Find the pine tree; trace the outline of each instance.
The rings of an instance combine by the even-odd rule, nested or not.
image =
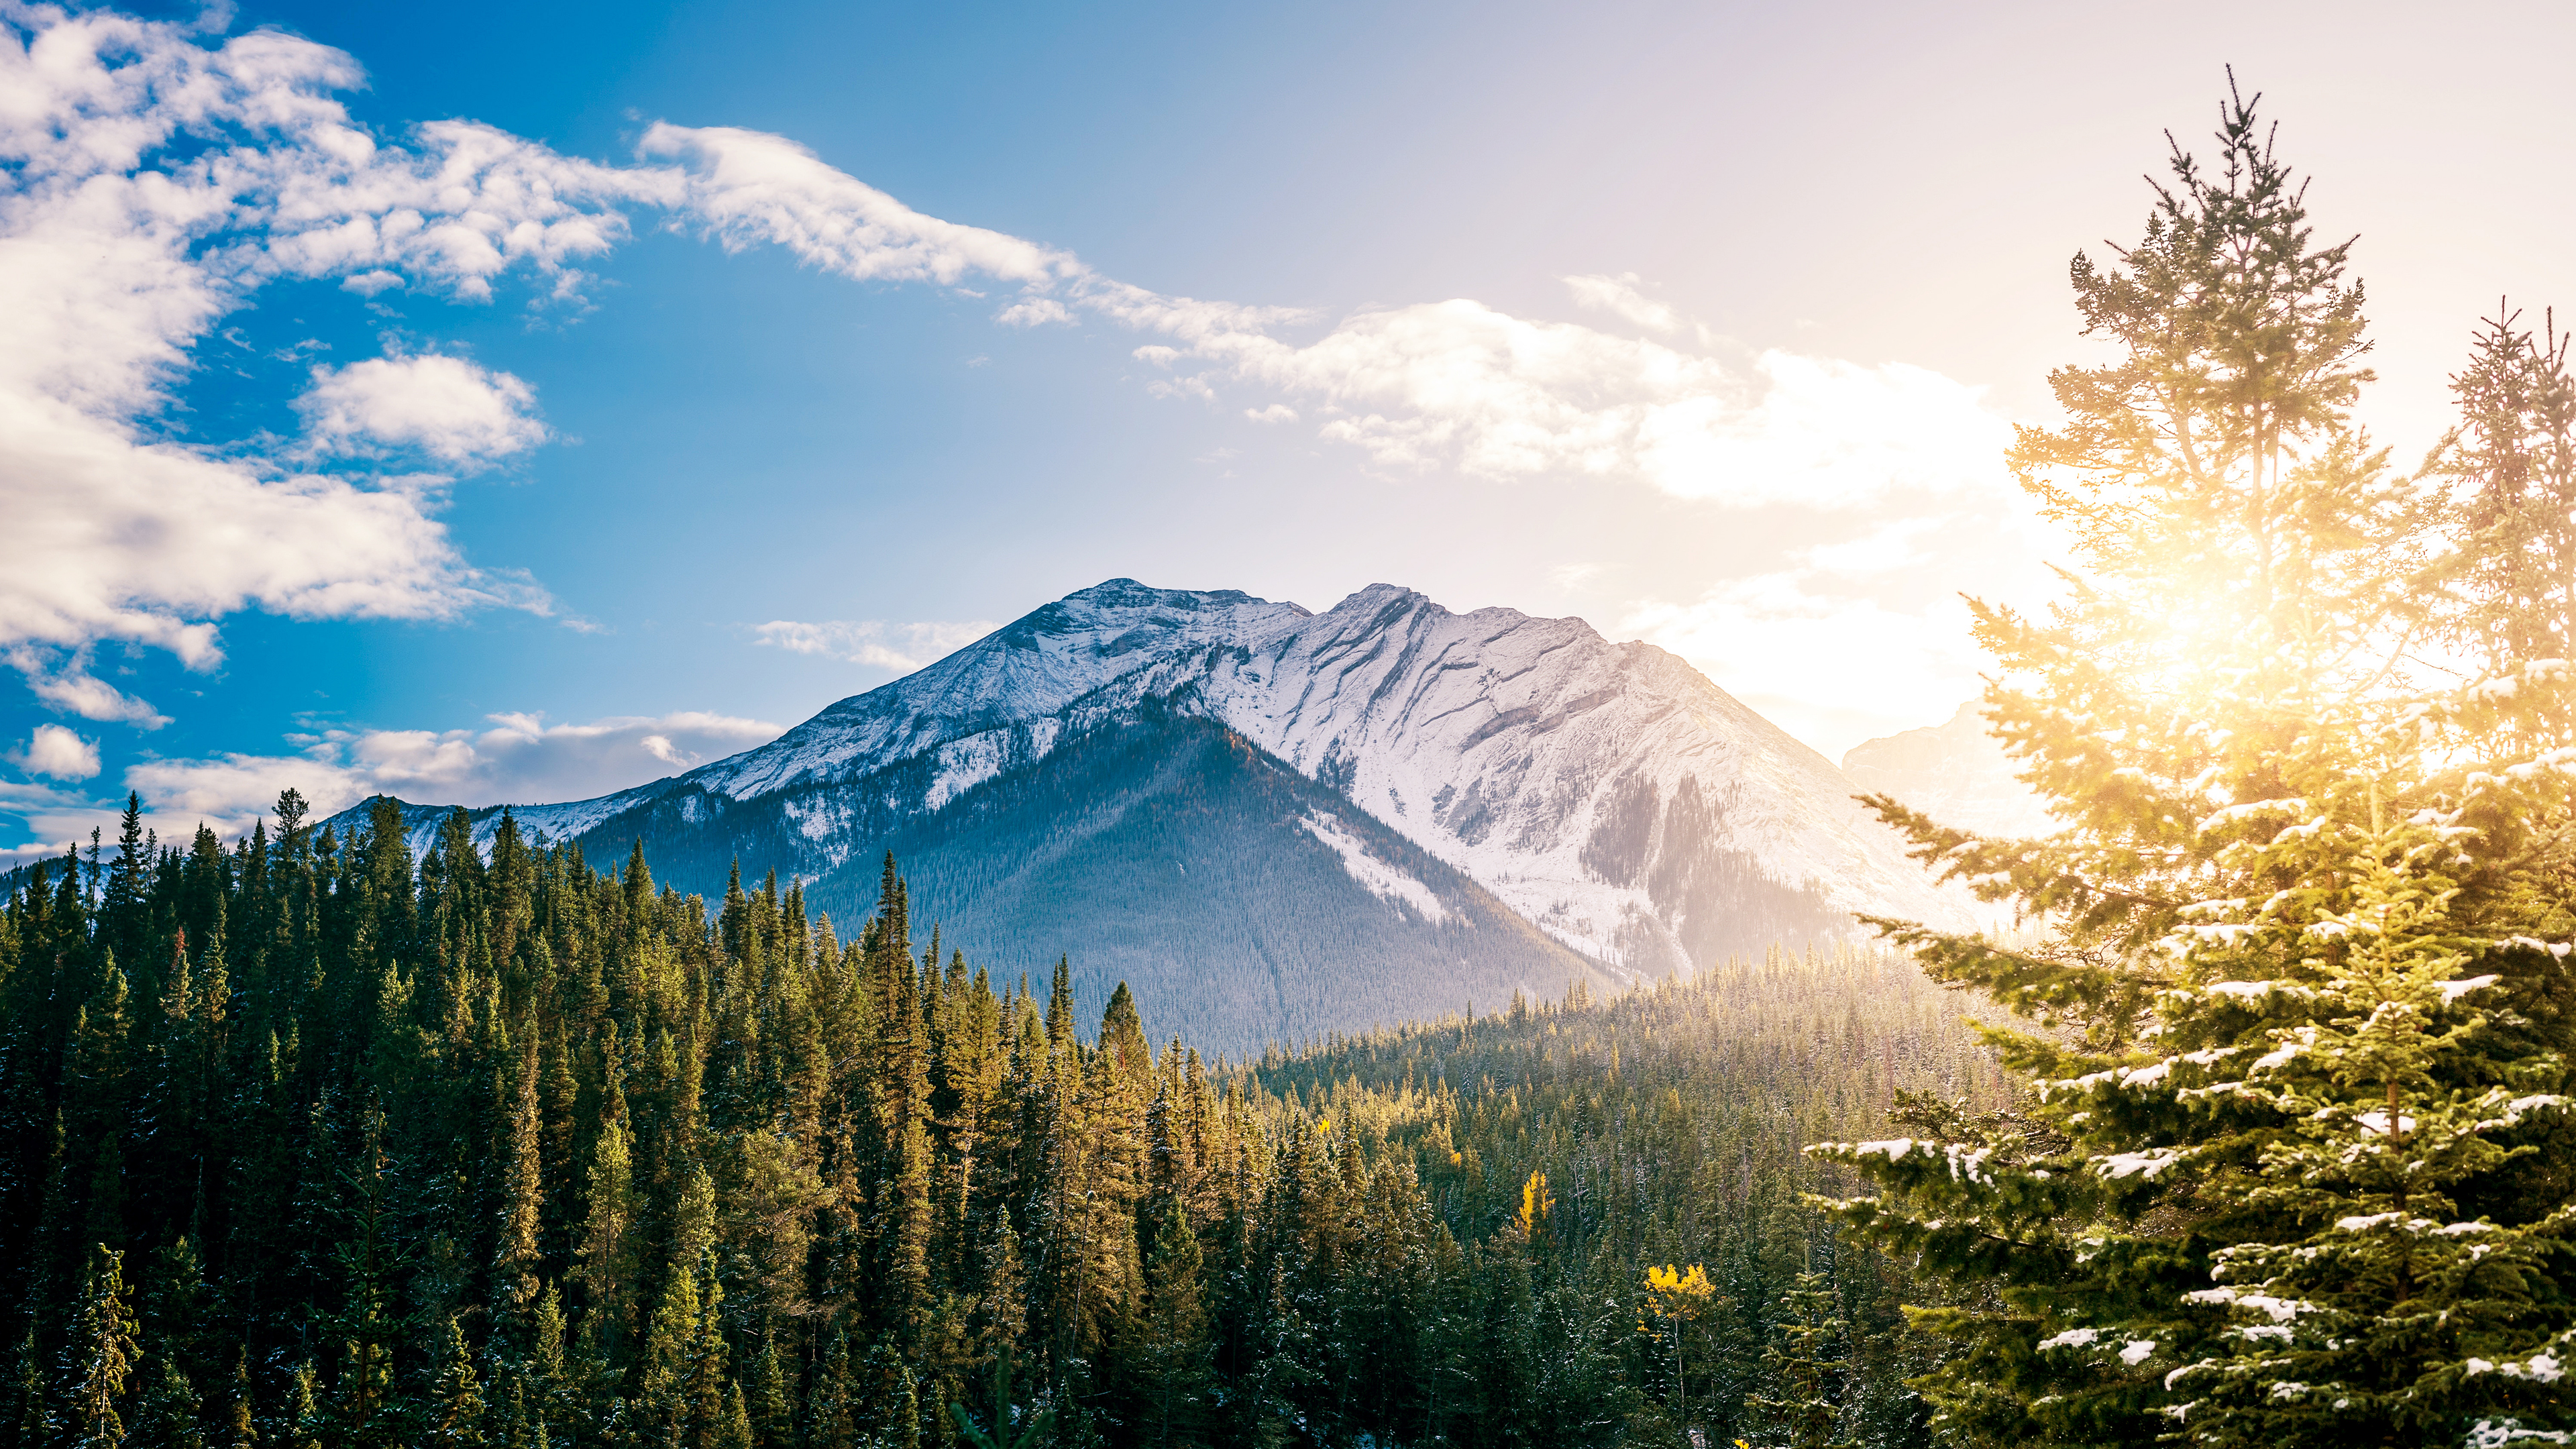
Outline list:
[[[994,1370],[987,1400],[988,1413],[980,1425],[963,1404],[950,1404],[950,1413],[962,1437],[975,1449],[1034,1449],[1045,1441],[1053,1426],[1053,1409],[1045,1409],[1019,1418],[1011,1386],[1011,1356],[1007,1343],[995,1357]]]
[[[595,1352],[604,1359],[617,1352],[628,1330],[635,1252],[632,1236],[636,1212],[632,1155],[616,1029],[612,1021],[602,1048],[603,1076],[601,1118],[587,1174],[587,1215],[581,1231],[579,1255],[586,1305],[585,1332]]]
[[[223,1402],[223,1410],[214,1443],[221,1449],[252,1449],[261,1439],[257,1426],[257,1400],[249,1369],[248,1353],[246,1349],[236,1352],[234,1367]]]
[[[1197,1236],[1176,1198],[1168,1202],[1156,1231],[1145,1277],[1146,1309],[1126,1358],[1142,1381],[1142,1442],[1166,1449],[1201,1444],[1210,1405],[1209,1359],[1212,1352],[1202,1286],[1203,1254]]]
[[[1777,1325],[1778,1340],[1765,1352],[1765,1366],[1779,1391],[1776,1396],[1756,1396],[1747,1405],[1761,1420],[1778,1429],[1785,1449],[1850,1449],[1850,1441],[1835,1439],[1833,1432],[1840,1415],[1839,1355],[1834,1350],[1848,1327],[1834,1312],[1834,1295],[1824,1274],[1804,1271],[1781,1297],[1785,1315]]]
[[[694,1269],[685,1263],[677,1266],[650,1322],[641,1357],[636,1411],[640,1432],[652,1435],[658,1443],[682,1443],[691,1414],[690,1392],[695,1373],[701,1301]]]
[[[713,1449],[754,1449],[756,1439],[743,1391],[737,1383],[728,1387],[721,1423],[711,1441]]]
[[[270,1440],[291,1449],[321,1449],[326,1421],[316,1386],[317,1374],[313,1364],[307,1362],[296,1367],[290,1378],[288,1398]]]
[[[14,1445],[31,1446],[45,1442],[51,1418],[40,1346],[35,1329],[31,1325],[20,1346],[15,1391],[16,1404],[10,1422]]]
[[[507,1099],[509,1112],[504,1131],[498,1242],[493,1265],[501,1284],[503,1307],[520,1314],[533,1307],[542,1255],[539,1237],[544,1201],[537,1046],[533,1037],[523,1044],[523,1053],[511,1077]]]
[[[117,1409],[135,1368],[138,1327],[126,1303],[122,1272],[123,1254],[98,1245],[93,1251],[72,1321],[65,1359],[65,1413],[61,1429],[62,1441],[76,1449],[111,1449],[125,1440],[125,1424]]]
[[[808,1449],[857,1449],[858,1438],[851,1371],[846,1333],[835,1329],[818,1370],[811,1378],[807,1405],[805,1439]]]
[[[774,1330],[763,1334],[761,1355],[755,1363],[749,1410],[749,1423],[757,1449],[794,1449],[794,1411],[787,1372],[778,1351]]]
[[[471,1449],[486,1443],[484,1424],[487,1408],[470,1351],[459,1324],[451,1317],[444,1326],[434,1382],[430,1388],[421,1443]]]
[[[138,1449],[204,1449],[206,1439],[201,1422],[204,1407],[202,1397],[178,1363],[166,1351],[144,1354],[141,1373],[144,1385],[137,1405],[136,1420],[127,1443]]]
[[[2567,666],[2512,654],[2556,605],[2494,559],[2424,572],[2448,523],[2445,496],[2404,485],[2345,414],[2364,382],[2361,290],[2343,278],[2350,244],[2313,247],[2301,190],[2247,103],[2229,102],[2215,172],[2179,152],[2144,241],[2114,270],[2074,267],[2086,327],[2120,346],[2121,360],[2053,377],[2069,426],[2023,432],[2011,459],[2022,482],[2073,535],[2084,572],[2044,622],[1979,606],[1979,636],[1999,661],[1988,714],[2066,827],[2046,841],[1981,841],[1883,798],[1872,803],[1913,837],[1918,855],[2018,906],[2037,932],[2027,945],[1884,923],[1943,980],[1980,986],[2053,1030],[1994,1034],[2005,1063],[2037,1080],[2027,1113],[1989,1128],[1821,1148],[1876,1180],[1881,1194],[1835,1208],[1864,1237],[2000,1299],[1924,1315],[1967,1350],[1926,1382],[1947,1430],[1975,1442],[2046,1444],[2448,1442],[2576,1425],[2539,1377],[2576,1333],[2563,1278],[2576,1207],[2509,1181],[2564,1109],[2565,1029],[2527,1011],[2563,991],[2563,890],[2569,874],[2563,756]],[[2409,653],[2425,632],[2505,641],[2487,676],[2458,687]]]
[[[2465,491],[2449,528],[2453,549],[2438,561],[2427,582],[2445,585],[2461,606],[2439,619],[2447,634],[2500,673],[2514,661],[2576,658],[2576,382],[2566,370],[2570,336],[2557,331],[2552,315],[2537,334],[2502,303],[2475,338],[2471,363],[2451,381],[2462,419],[2436,447],[2424,471]]]

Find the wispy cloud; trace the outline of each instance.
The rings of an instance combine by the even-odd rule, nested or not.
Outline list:
[[[1657,332],[1672,333],[1682,325],[1679,314],[1670,306],[1647,297],[1639,290],[1641,279],[1635,272],[1617,275],[1578,275],[1561,278],[1577,304],[1589,309],[1609,312]]]
[[[290,739],[298,751],[272,755],[229,753],[209,758],[147,761],[126,770],[126,784],[142,794],[157,817],[173,822],[202,820],[227,832],[238,831],[270,809],[281,789],[296,788],[326,814],[380,792],[420,803],[479,805],[577,800],[611,793],[768,742],[784,731],[773,723],[698,712],[615,718],[552,725],[537,713],[489,715],[486,728],[466,730],[330,730]]]
[[[994,631],[1000,625],[989,621],[935,621],[895,622],[872,620],[799,621],[775,620],[754,627],[755,642],[798,653],[825,657],[906,673],[926,665]]]

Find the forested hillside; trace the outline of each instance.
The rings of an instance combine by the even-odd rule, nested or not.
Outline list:
[[[1992,1107],[2002,1087],[1945,998],[1893,958],[1775,956],[1596,1004],[1584,995],[1228,1065],[1146,1033],[1156,1005],[1118,992],[1099,1023],[1075,1021],[1060,964],[1046,988],[980,965],[910,911],[890,859],[878,911],[847,934],[772,881],[712,902],[657,888],[640,851],[605,874],[569,846],[537,852],[505,825],[487,859],[465,844],[466,820],[415,860],[393,811],[351,840],[311,828],[292,793],[248,840],[164,849],[130,823],[121,845],[41,871],[0,910],[0,1262],[6,1262],[10,1444],[915,1446],[926,1444],[1676,1444],[1693,1423],[1712,1441],[1925,1443],[1919,1409],[1897,1380],[1931,1362],[1895,1308],[1917,1292],[1894,1263],[1842,1245],[1797,1196],[1846,1170],[1801,1159],[1803,1142],[1870,1130],[1905,1089]]]

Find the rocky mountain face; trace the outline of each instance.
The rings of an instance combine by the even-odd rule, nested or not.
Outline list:
[[[1845,775],[1670,654],[1643,643],[1612,644],[1583,622],[1487,609],[1459,615],[1401,587],[1373,585],[1321,614],[1232,592],[1159,591],[1122,578],[1071,595],[906,678],[835,704],[766,746],[596,801],[513,807],[522,827],[580,841],[594,860],[642,841],[658,876],[694,890],[721,889],[729,865],[806,879],[808,899],[847,920],[872,908],[880,854],[895,849],[913,883],[914,917],[947,921],[952,937],[1007,969],[1037,969],[1068,953],[1087,996],[1127,978],[1167,1028],[1226,1046],[1502,1003],[1515,987],[1555,995],[1577,976],[1603,987],[1698,967],[1726,954],[1846,933],[1855,909],[1962,923],[1964,900],[1939,890],[1857,803]],[[426,847],[444,807],[406,806],[417,846]],[[498,825],[496,809],[477,812],[481,838]]]
[[[1844,754],[1843,773],[1863,792],[1889,794],[1946,825],[1987,835],[2024,836],[2047,834],[2056,828],[2039,796],[2017,778],[2016,765],[1990,733],[1976,702],[1969,702],[1946,723],[1867,741]]]

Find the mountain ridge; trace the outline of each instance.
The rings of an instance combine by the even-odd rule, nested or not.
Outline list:
[[[1040,769],[1057,749],[1143,716],[1205,719],[1447,869],[1615,983],[1697,969],[1727,952],[1848,933],[1853,911],[1889,912],[1959,925],[1969,914],[1962,897],[1931,884],[1834,765],[1667,652],[1642,642],[1612,643],[1580,618],[1541,619],[1500,607],[1455,614],[1410,588],[1376,583],[1319,612],[1234,591],[1166,590],[1116,578],[1049,603],[913,674],[830,705],[769,744],[595,800],[510,807],[523,827],[623,852],[630,840],[733,839],[746,867],[827,882],[922,823],[944,818],[978,788]],[[1377,840],[1343,862],[1360,887],[1386,871],[1446,899],[1385,859],[1396,847]],[[1332,833],[1280,814],[1281,849],[1330,846]],[[405,821],[423,845],[445,809],[411,806]],[[478,811],[477,837],[487,842],[500,810]]]

